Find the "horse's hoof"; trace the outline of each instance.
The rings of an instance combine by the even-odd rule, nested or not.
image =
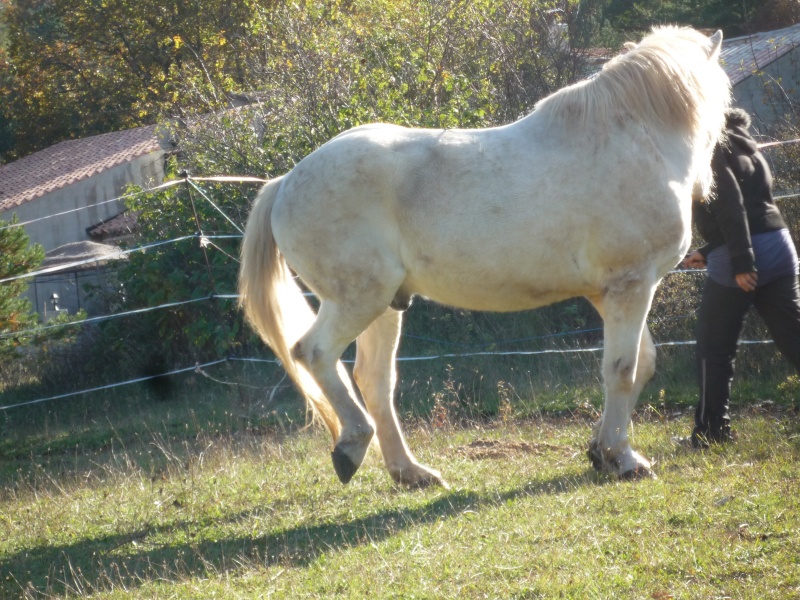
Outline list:
[[[337,475],[342,484],[347,484],[359,468],[343,450],[337,445],[331,453],[332,462]]]
[[[395,482],[409,489],[423,489],[432,486],[438,486],[447,489],[451,489],[439,472],[420,465],[418,465],[413,468],[392,471],[390,474]]]
[[[645,479],[651,479],[655,480],[658,479],[654,472],[649,468],[643,466],[639,466],[618,475],[619,479],[623,481],[637,481]]]
[[[657,479],[648,461],[637,453],[629,449],[614,456],[609,456],[609,452],[603,452],[599,443],[592,439],[586,452],[595,470],[617,476],[619,480],[630,481],[635,481],[643,479]]]
[[[334,469],[338,477],[343,484],[347,484],[361,465],[368,450],[374,433],[373,426],[359,428],[340,435],[331,454]]]
[[[598,471],[602,472],[604,470],[603,465],[603,457],[598,445],[591,442],[589,448],[587,451],[587,455],[592,464],[593,468]]]

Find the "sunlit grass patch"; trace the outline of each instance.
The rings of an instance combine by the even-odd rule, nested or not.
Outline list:
[[[330,440],[313,429],[286,437],[241,434],[206,436],[175,442],[155,434],[123,449],[99,449],[79,471],[49,473],[43,465],[38,475],[7,482],[0,512],[0,562],[3,597],[196,598],[200,597],[357,598],[596,598],[798,597],[800,576],[796,550],[800,541],[798,425],[794,414],[751,411],[736,418],[738,442],[699,453],[674,444],[670,438],[687,431],[688,419],[639,421],[632,430],[635,447],[654,458],[658,481],[623,482],[592,472],[584,452],[591,428],[581,419],[538,419],[488,422],[478,428],[414,426],[408,438],[421,461],[441,470],[451,487],[408,492],[392,483],[375,452],[348,486],[339,484],[329,464]],[[153,457],[153,464],[141,460],[140,453]]]

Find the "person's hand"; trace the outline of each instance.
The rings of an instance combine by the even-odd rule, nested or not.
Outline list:
[[[756,289],[757,281],[757,273],[753,272],[749,273],[744,273],[735,275],[736,282],[739,287],[746,292],[751,292]]]
[[[683,261],[683,265],[685,268],[696,269],[701,269],[706,267],[706,261],[703,255],[697,250],[695,250],[688,255]]]

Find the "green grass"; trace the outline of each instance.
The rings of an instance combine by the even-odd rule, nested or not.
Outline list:
[[[659,480],[624,484],[591,471],[585,452],[591,425],[602,404],[597,355],[581,355],[430,362],[416,369],[401,364],[400,405],[412,448],[422,462],[442,471],[452,488],[408,492],[393,485],[374,451],[349,486],[340,486],[330,466],[328,437],[314,427],[305,428],[305,410],[289,387],[269,396],[281,373],[228,366],[207,373],[213,381],[194,373],[172,380],[169,396],[140,384],[0,413],[0,598],[466,598],[800,598],[800,534],[798,381],[769,347],[742,353],[734,393],[738,443],[699,454],[673,445],[670,437],[688,433],[695,396],[690,348],[662,350],[659,372],[643,394],[632,435],[634,447],[653,460]]]
[[[659,480],[624,484],[592,472],[583,452],[590,428],[583,416],[523,418],[508,412],[484,424],[461,427],[444,420],[439,428],[423,424],[410,427],[410,444],[422,462],[441,469],[452,488],[408,492],[393,485],[375,452],[348,486],[339,485],[328,462],[329,439],[315,428],[282,434],[279,427],[247,430],[227,421],[216,426],[116,428],[97,426],[102,432],[77,432],[65,442],[48,444],[45,436],[31,438],[23,456],[5,448],[3,462],[15,464],[15,472],[4,468],[0,512],[0,598],[555,598],[800,598],[800,420],[794,410],[779,406],[743,409],[736,415],[737,443],[701,453],[674,446],[669,438],[688,431],[690,417],[661,418],[657,409],[644,410],[633,430],[634,447],[654,460]],[[110,441],[98,442],[95,437],[112,430]]]

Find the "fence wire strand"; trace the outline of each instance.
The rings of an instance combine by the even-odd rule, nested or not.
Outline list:
[[[12,409],[75,396],[111,389],[155,379],[187,372],[192,371],[198,368],[206,368],[218,364],[224,363],[228,359],[220,359],[199,365],[178,369],[160,374],[141,377],[121,382],[96,387],[89,389],[71,392],[5,406],[0,406],[0,411],[6,411]]]

